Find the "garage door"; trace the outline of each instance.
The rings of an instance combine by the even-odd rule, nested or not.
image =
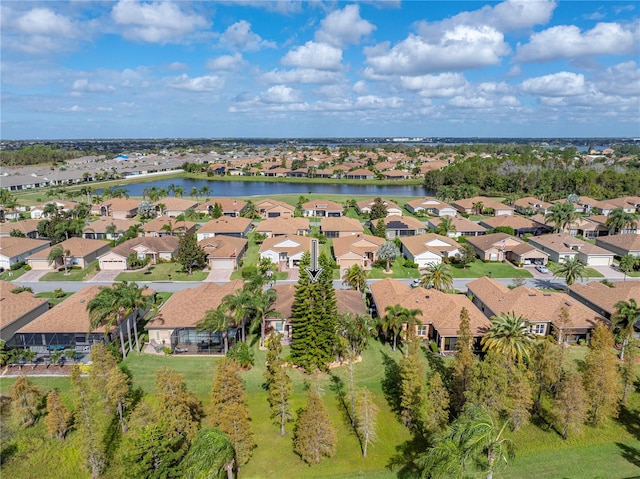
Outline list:
[[[103,260],[99,261],[100,270],[126,270],[126,264],[125,260]]]
[[[591,266],[608,266],[610,265],[612,261],[611,257],[593,257],[593,256],[589,258],[588,264]]]
[[[233,269],[234,267],[234,260],[230,259],[215,259],[212,264],[212,268],[215,269]]]

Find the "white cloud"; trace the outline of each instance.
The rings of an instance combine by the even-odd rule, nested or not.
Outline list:
[[[548,61],[560,58],[570,58],[582,56],[608,54],[615,55],[630,54],[637,50],[640,37],[637,23],[635,27],[636,31],[617,23],[598,23],[594,28],[582,33],[578,27],[573,25],[556,26],[532,35],[528,44],[518,45],[515,60],[528,62],[539,61]]]
[[[18,18],[16,22],[16,27],[23,33],[34,35],[60,35],[66,37],[71,37],[75,36],[72,22],[65,16],[58,14],[47,8],[34,8]]]
[[[456,96],[448,102],[449,105],[461,108],[480,109],[485,108],[489,108],[493,107],[493,101],[489,99],[482,97],[470,97]]]
[[[276,43],[264,40],[258,35],[251,31],[251,24],[244,20],[240,20],[229,27],[222,35],[220,40],[221,44],[233,50],[244,51],[256,51],[265,48],[276,48]]]
[[[294,103],[300,101],[300,93],[292,88],[284,85],[276,85],[269,88],[266,92],[261,95],[261,100],[266,103]]]
[[[388,44],[381,44],[375,47],[363,49],[367,58],[365,62],[374,69],[375,73],[384,74],[418,75],[443,71],[485,67],[498,64],[501,57],[509,53],[510,49],[505,41],[502,33],[490,27],[484,26],[475,27],[465,26],[458,26],[454,29],[447,31],[433,43],[429,43],[426,39],[413,34],[389,50]]]
[[[127,0],[120,0],[113,8],[111,14],[115,23],[122,27],[122,35],[128,39],[161,44],[180,41],[186,36],[200,29],[208,27],[209,23],[204,17],[193,13],[183,12],[178,5],[167,2],[145,3]]]
[[[419,92],[420,95],[427,97],[448,97],[462,94],[468,85],[464,75],[457,73],[443,73],[438,75],[427,75],[410,77],[406,76],[400,77],[401,86],[408,90]]]
[[[216,91],[222,89],[224,86],[224,80],[215,75],[195,77],[192,78],[185,74],[184,74],[170,80],[168,84],[171,88],[188,91],[197,92],[201,92]]]
[[[528,79],[522,82],[520,86],[522,91],[527,94],[536,95],[546,97],[556,97],[575,96],[583,94],[586,88],[584,75],[570,72],[559,72],[557,73]]]
[[[310,41],[304,45],[296,48],[290,51],[282,58],[281,63],[286,66],[311,69],[335,71],[339,70],[341,66],[342,56],[342,51],[339,49],[327,44]]]
[[[247,64],[240,53],[236,53],[233,55],[224,55],[207,61],[205,66],[207,69],[219,71],[229,71],[236,72],[240,71],[245,68],[246,68]]]
[[[179,71],[188,70],[189,68],[190,67],[186,64],[181,62],[175,61],[177,62],[173,62],[168,65],[168,69],[171,71]]]
[[[606,70],[597,74],[594,79],[594,83],[597,87],[599,91],[610,94],[626,96],[633,96],[640,97],[640,69],[634,61],[630,61],[615,65],[606,69]]]
[[[301,69],[287,70],[274,70],[265,73],[262,77],[263,80],[269,83],[294,83],[317,84],[331,84],[341,80],[343,77],[341,73],[332,71],[323,71],[314,69],[300,68]]]
[[[111,85],[106,85],[102,83],[98,82],[91,82],[86,78],[82,78],[74,81],[72,85],[72,89],[76,92],[95,93],[109,93],[115,91],[115,88]]]
[[[362,37],[366,36],[376,29],[375,25],[361,18],[360,13],[359,6],[355,4],[351,4],[340,10],[333,11],[322,20],[320,28],[315,35],[316,40],[339,47],[349,44],[358,44]]]
[[[353,85],[352,90],[357,94],[362,95],[367,93],[368,91],[368,87],[365,81],[361,80],[359,81],[358,81]]]

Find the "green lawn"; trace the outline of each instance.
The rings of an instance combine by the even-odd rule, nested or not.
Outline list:
[[[391,272],[389,273],[385,272],[385,266],[374,265],[372,269],[367,274],[368,279],[400,278],[420,278],[420,271],[416,268],[409,268],[404,266],[404,259],[400,256],[390,265]]]
[[[592,268],[586,267],[585,270],[585,278],[602,278],[605,276],[598,271]],[[548,269],[555,275],[558,270],[560,266],[558,262],[549,261],[547,265]]]
[[[50,305],[56,305],[60,303],[67,298],[73,294],[73,292],[64,292],[64,295],[60,297],[55,297],[53,292],[41,292],[36,294],[35,293],[35,297],[40,298],[48,298],[49,300]]]
[[[67,274],[65,274],[64,270],[59,272],[50,272],[41,277],[40,281],[54,282],[67,281],[76,281],[78,282],[87,280],[93,277],[97,272],[96,268],[99,262],[95,261],[81,269],[69,269]]]
[[[8,270],[3,271],[5,272],[0,273],[0,280],[8,281],[12,281],[17,279],[21,276],[28,271],[27,266],[24,266],[14,271]]]
[[[208,275],[208,271],[194,270],[192,274],[188,275],[183,269],[181,265],[177,263],[158,263],[144,270],[133,272],[122,272],[116,276],[116,281],[134,281],[138,282],[153,281],[203,281]],[[149,274],[145,273],[150,270]]]
[[[485,276],[495,278],[532,278],[533,276],[530,272],[523,268],[514,268],[510,263],[488,262],[484,262],[480,260],[476,260],[464,269],[460,266],[456,265],[452,265],[451,271],[454,278],[476,278]]]

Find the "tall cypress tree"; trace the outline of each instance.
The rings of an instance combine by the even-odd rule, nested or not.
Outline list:
[[[313,282],[306,270],[310,263],[310,255],[305,253],[300,262],[300,277],[296,289],[292,310],[293,330],[292,334],[291,357],[294,364],[304,368],[308,373],[317,369],[326,370],[329,364],[334,358],[334,350],[337,310],[337,305],[335,293],[332,282],[332,270],[331,265],[326,255],[321,254],[319,258],[319,264],[322,270],[318,277],[317,281]]]

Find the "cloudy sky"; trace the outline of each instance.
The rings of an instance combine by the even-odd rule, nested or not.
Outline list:
[[[540,137],[593,136],[640,137],[640,8],[637,1],[588,1],[508,0],[503,2],[411,1],[310,2],[290,1],[69,1],[5,1],[1,5],[1,139],[176,137],[326,137],[377,136]]]

